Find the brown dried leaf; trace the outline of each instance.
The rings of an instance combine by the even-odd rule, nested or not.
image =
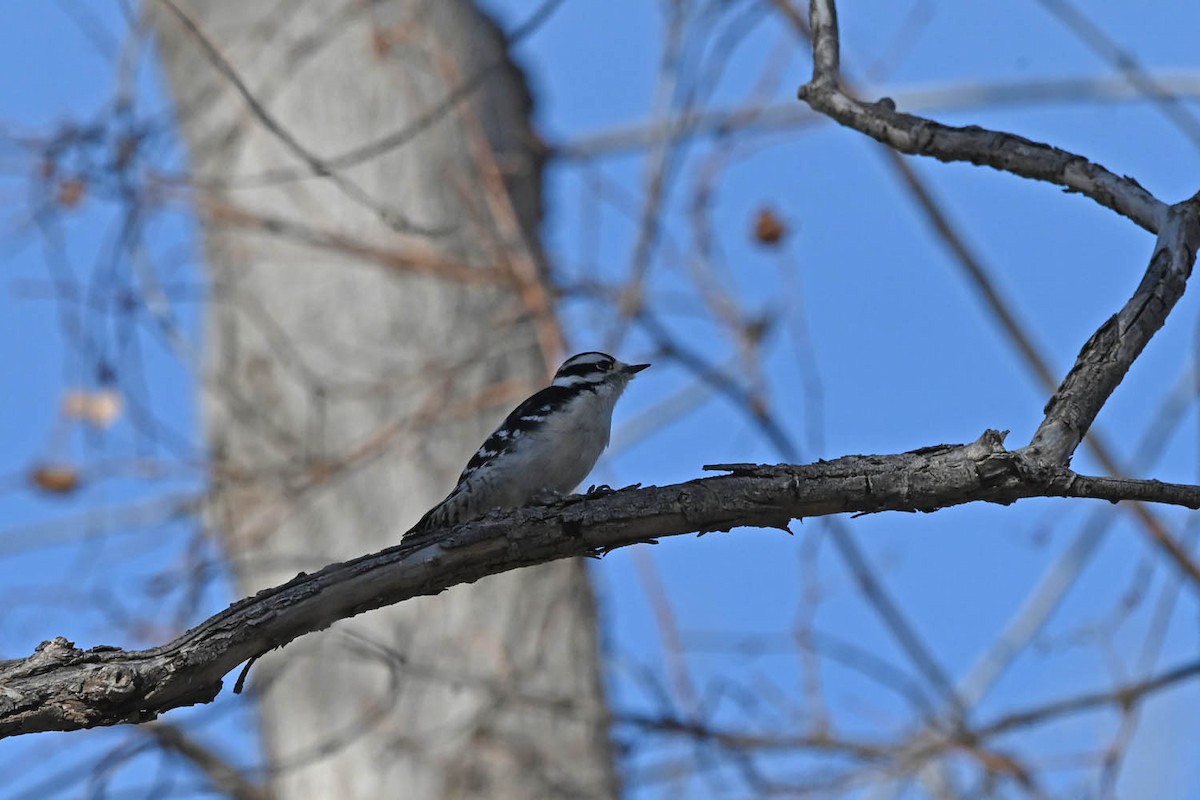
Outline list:
[[[770,209],[764,208],[757,213],[754,228],[754,235],[757,241],[763,244],[773,246],[779,244],[788,232],[787,227],[781,219]]]
[[[30,475],[31,482],[38,488],[46,492],[56,494],[68,494],[78,489],[81,481],[79,472],[72,466],[64,464],[45,464],[35,468]]]

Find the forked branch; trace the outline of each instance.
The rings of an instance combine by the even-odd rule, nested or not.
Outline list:
[[[1050,182],[1085,195],[1159,236],[1148,267],[1132,298],[1087,341],[1067,377],[1047,403],[1045,418],[1031,443],[1048,462],[1066,464],[1106,402],[1184,292],[1200,242],[1200,194],[1171,207],[1154,197],[1131,178],[1119,176],[1079,155],[1009,133],[974,126],[953,127],[897,111],[890,100],[864,104],[840,89],[839,62],[840,45],[835,0],[810,0],[814,61],[812,81],[800,88],[799,94],[812,108],[899,151],[933,157],[943,161],[962,161],[991,167],[1023,177]]]

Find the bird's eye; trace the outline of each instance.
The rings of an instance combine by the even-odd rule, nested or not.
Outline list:
[[[601,371],[606,372],[611,370],[614,364],[610,361],[602,361],[597,364],[598,369]]]

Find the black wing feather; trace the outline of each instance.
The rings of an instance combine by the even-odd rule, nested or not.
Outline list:
[[[577,393],[576,389],[552,385],[541,390],[532,395],[515,408],[472,457],[457,480],[461,484],[471,473],[498,456],[510,451],[522,437],[519,435],[534,428],[543,420],[537,419],[560,407]]]

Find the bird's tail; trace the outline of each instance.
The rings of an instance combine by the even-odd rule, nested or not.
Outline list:
[[[460,492],[456,490],[430,509],[409,529],[401,536],[402,540],[411,534],[448,527],[462,521],[466,503]]]

